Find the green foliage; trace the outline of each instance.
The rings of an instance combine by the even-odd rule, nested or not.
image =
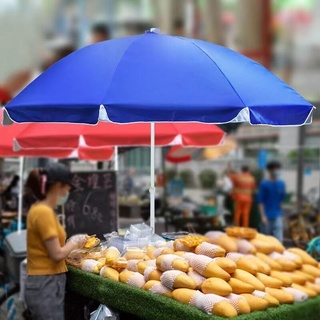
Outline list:
[[[199,177],[200,184],[202,189],[212,189],[215,187],[217,179],[217,174],[214,170],[210,169],[205,169],[200,172]]]
[[[194,179],[194,175],[193,171],[189,169],[185,169],[180,171],[179,174],[180,179],[183,181],[184,187],[189,188],[190,188],[194,187],[195,183]]]
[[[167,170],[166,168],[165,174],[167,183],[168,182],[169,182],[175,178],[177,173],[176,170],[177,169],[172,168],[168,168]]]
[[[255,168],[257,169],[251,170],[251,173],[255,179],[256,183],[256,184],[258,187],[260,183],[263,178],[263,171],[259,169]]]
[[[320,156],[320,150],[318,149],[306,148],[303,153],[304,161],[318,161]],[[292,163],[296,163],[298,160],[298,150],[294,150],[290,152],[289,151],[288,157],[289,159]]]

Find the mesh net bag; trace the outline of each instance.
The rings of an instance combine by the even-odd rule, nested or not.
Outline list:
[[[225,250],[219,246],[217,245],[206,242],[204,242],[197,246],[195,251],[197,254],[204,255],[208,256],[212,258],[223,256],[225,255]]]
[[[185,259],[176,255],[172,254],[167,254],[162,257],[161,266],[161,270],[165,271],[172,270],[174,269],[172,265],[172,264],[174,260],[178,260],[185,261]]]
[[[91,273],[95,271],[95,269],[99,267],[100,264],[101,266],[101,263],[95,260],[91,259],[85,259],[87,260],[83,260],[81,268],[84,271],[91,272]]]
[[[184,251],[188,252],[192,249],[190,247],[186,245],[179,241],[179,239],[176,239],[174,243],[174,247],[175,251]]]
[[[197,290],[191,299],[189,303],[191,305],[196,307],[197,305],[197,299],[202,296],[204,295],[201,291]]]
[[[150,266],[146,268],[144,272],[144,276],[146,282],[147,281],[149,280],[150,273],[155,270],[157,270],[157,268],[152,266]]]
[[[156,242],[155,245],[156,248],[165,247],[166,245],[166,241],[165,241],[160,240]]]
[[[255,250],[255,248],[248,240],[244,239],[237,239],[236,241],[237,243],[239,252],[244,254],[249,253]]]
[[[197,272],[192,270],[193,271],[188,271],[187,275],[191,277],[193,279],[194,279],[197,285],[198,286],[202,284],[206,279],[206,278],[202,276],[198,273]]]
[[[262,291],[256,290],[252,292],[252,294],[257,297],[263,299],[266,295],[267,293]]]
[[[137,272],[133,272],[135,273],[128,279],[127,283],[128,285],[136,287],[141,288],[145,285],[145,281],[144,276]]]
[[[160,256],[164,250],[166,248],[162,247],[160,247],[156,249],[153,253],[154,257],[156,258]]]
[[[165,246],[170,249],[174,250],[174,241],[170,241],[166,242],[166,245]]]
[[[166,287],[172,290],[174,286],[174,283],[177,277],[181,275],[186,274],[184,272],[176,270],[169,270],[171,271],[166,271],[161,275],[161,279],[160,279],[162,284]]]
[[[192,260],[198,257],[196,254],[190,252],[186,252],[183,256],[183,258],[187,260],[189,263],[190,265],[192,261]]]
[[[225,235],[225,233],[220,231],[210,231],[206,233],[205,236],[209,238],[212,241],[214,241],[223,235]]]
[[[140,261],[142,260],[134,259],[133,260],[129,260],[127,263],[127,268],[130,272],[131,271],[137,272],[138,270],[137,265],[139,261]]]
[[[204,255],[197,255],[193,260],[192,258],[191,264],[192,268],[201,275],[202,275],[205,269],[210,262],[212,262],[212,260],[211,258]]]
[[[207,314],[211,314],[212,312],[213,307],[218,303],[222,301],[228,301],[227,299],[217,295],[213,294],[205,294],[203,295],[198,297],[196,301],[196,307],[201,310],[207,313]]]
[[[229,253],[228,253],[226,257],[230,259],[235,262],[237,262],[240,258],[244,257],[244,254],[241,253],[231,252]]]
[[[242,296],[232,293],[227,296],[224,298],[228,299],[228,300],[236,310],[238,314],[240,313],[239,306],[239,300],[241,299],[245,299]]]
[[[282,257],[288,260],[293,261],[300,260],[301,258],[295,254],[291,252],[287,251],[285,251],[282,253]]]
[[[269,257],[273,259],[273,260],[277,260],[281,258],[283,258],[283,256],[279,253],[277,252],[273,252],[269,254]]]
[[[171,292],[171,290],[163,285],[164,284],[158,283],[154,285],[148,290],[153,293],[162,295],[167,293],[170,292]]]
[[[290,287],[284,287],[283,290],[293,295],[295,301],[298,302],[304,301],[308,299],[308,295],[304,292],[298,289],[297,289]]]

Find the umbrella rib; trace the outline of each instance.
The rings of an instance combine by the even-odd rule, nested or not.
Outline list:
[[[118,68],[122,61],[122,59],[127,52],[130,48],[138,39],[135,40],[130,43],[130,44],[123,53],[121,57],[121,59],[119,59],[119,62],[116,67],[114,71],[111,79],[108,88],[106,88],[105,92],[102,98],[102,100],[100,104],[101,105],[105,106],[104,105],[102,102],[106,96],[108,91],[109,90],[112,83],[115,75],[118,69]]]
[[[233,90],[241,102],[242,102],[243,106],[243,107],[247,107],[243,100],[241,98],[236,90],[228,78],[217,64],[204,50],[195,43],[192,41],[189,42],[191,43],[202,52],[212,61],[221,73],[226,80],[230,85]]]

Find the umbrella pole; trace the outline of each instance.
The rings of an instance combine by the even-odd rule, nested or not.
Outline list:
[[[114,151],[114,170],[117,172],[119,168],[119,161],[118,156],[119,158],[118,151],[118,146],[115,146]]]
[[[24,157],[20,157],[19,162],[19,170],[20,182],[19,189],[18,208],[18,232],[20,232],[22,227],[22,213],[23,207],[22,209],[23,201],[23,177],[24,161]]]
[[[149,188],[150,196],[150,227],[153,228],[153,232],[155,232],[155,123],[151,121],[150,128],[151,133],[150,154],[150,162],[151,160],[150,169],[150,190]]]
[[[114,151],[114,170],[116,174],[117,177],[117,173],[119,169],[119,161],[118,146],[115,146]],[[119,205],[117,201],[117,229],[118,231],[120,227],[119,216]]]

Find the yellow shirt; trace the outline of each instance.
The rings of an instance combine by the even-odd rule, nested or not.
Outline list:
[[[51,238],[58,237],[61,246],[65,245],[66,236],[66,232],[58,220],[54,210],[48,206],[43,204],[35,204],[30,209],[27,216],[27,271],[28,275],[49,275],[62,273],[67,271],[66,265],[64,260],[57,263],[52,260],[49,256],[46,248],[44,242]]]

